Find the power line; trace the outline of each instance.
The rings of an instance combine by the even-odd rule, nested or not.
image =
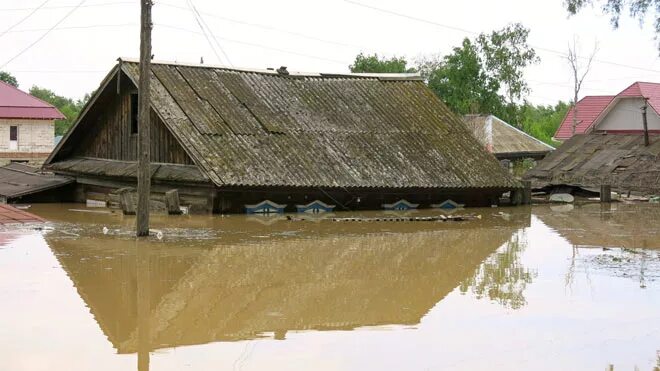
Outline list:
[[[116,5],[137,4],[133,1],[117,1],[115,2],[95,3],[91,4],[87,4],[79,7],[76,5],[55,5],[42,7],[41,9],[59,9],[80,8],[99,7]],[[28,7],[24,8],[0,8],[0,11],[4,12],[7,11],[23,11],[39,9],[39,7]]]
[[[24,17],[1,33],[0,34],[0,38],[17,26],[21,24],[48,3],[51,0],[45,0],[45,1],[35,8],[29,13]]]
[[[218,55],[216,51],[205,30],[205,26],[207,31],[213,38],[218,48],[226,59],[230,66],[234,66],[227,54],[222,47],[215,36],[210,28],[206,23],[201,15],[197,10],[192,0],[188,0],[188,3],[199,26],[214,52],[219,61],[221,61],[221,59]]]
[[[122,24],[111,24],[97,25],[99,24],[91,25],[72,26],[62,27],[58,27],[52,31],[55,31],[81,29],[104,28],[124,27],[133,26],[137,26],[137,23],[126,23]],[[14,30],[8,32],[10,33],[18,33],[31,32],[46,31],[50,28],[39,28],[37,29],[26,29]]]
[[[188,1],[188,5],[193,13],[194,18],[211,49],[220,63],[222,63],[222,60],[215,48],[208,35],[202,24],[198,18],[197,13],[192,10],[192,5],[189,0]]]
[[[303,33],[297,32],[262,24],[222,16],[212,13],[200,11],[199,13],[209,17],[218,19],[232,23],[263,29],[269,31],[274,31],[286,34],[319,42],[321,42],[338,46],[347,47],[357,49],[367,49],[367,47],[360,45],[341,42],[308,35]],[[169,7],[182,10],[190,11],[190,9],[180,6],[162,2],[158,2],[158,5]]]
[[[378,7],[351,0],[343,0],[344,2],[383,13],[396,16],[439,27],[473,35],[477,35],[478,33],[474,31],[439,23],[434,21],[409,15]],[[660,73],[660,71],[642,67],[628,65],[621,63],[603,60],[593,58],[594,62],[643,71],[649,72]],[[567,54],[561,51],[556,50],[535,45],[530,45],[536,49],[561,56],[566,58]],[[580,57],[583,59],[588,59],[585,57]]]
[[[321,57],[303,53],[282,49],[256,43],[222,37],[218,37],[218,39],[223,40],[227,42],[239,44],[258,48],[262,49],[271,50],[287,54],[301,56],[313,59],[321,60],[343,65],[344,66],[348,65],[345,61],[341,61],[334,59]],[[200,35],[203,33],[177,26],[158,23],[153,24],[159,27],[172,29],[174,30],[187,32]]]
[[[76,7],[73,8],[68,12],[50,28],[34,41],[25,48],[4,63],[0,68],[1,69],[29,50],[38,43],[42,40],[53,30],[63,22],[81,6],[83,5],[86,0],[81,0]]]

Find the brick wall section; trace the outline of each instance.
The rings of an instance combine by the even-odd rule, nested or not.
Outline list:
[[[49,153],[54,149],[54,120],[31,120],[9,119],[0,119],[0,152]],[[10,126],[18,126],[18,150],[10,150]]]

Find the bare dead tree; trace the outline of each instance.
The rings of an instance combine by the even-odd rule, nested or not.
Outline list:
[[[578,109],[577,105],[579,93],[581,89],[583,81],[590,70],[592,62],[598,50],[598,44],[595,43],[594,48],[588,57],[580,57],[578,53],[579,46],[576,38],[574,38],[573,42],[568,44],[568,52],[567,59],[571,68],[573,77],[573,94],[574,92],[573,101],[573,106],[572,129],[571,136],[575,135],[577,124],[578,126]],[[581,61],[582,59],[586,60],[586,65],[582,66]]]

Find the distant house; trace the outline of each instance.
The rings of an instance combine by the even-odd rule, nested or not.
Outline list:
[[[514,160],[528,158],[539,160],[543,158],[555,148],[533,137],[509,124],[493,115],[467,115],[463,117],[469,129],[473,132],[475,136],[489,152],[493,153],[498,160]]]
[[[199,65],[153,63],[151,78],[151,154],[155,199],[171,188],[177,188],[183,202],[193,209],[218,212],[244,212],[246,205],[254,205],[266,200],[283,205],[290,211],[316,200],[336,206],[337,210],[378,208],[401,199],[426,206],[451,199],[467,206],[490,205],[505,191],[522,187],[510,177],[470,134],[463,123],[426,86],[419,76],[410,74],[300,74],[286,71],[233,69]],[[76,176],[79,198],[102,197],[120,188],[136,185],[138,63],[121,59],[103,81],[75,124],[58,145],[44,166],[56,173]]]
[[[54,127],[54,121],[66,118],[55,107],[28,94],[0,80],[0,165],[5,163],[18,162],[32,163],[41,165],[53,149]]]
[[[563,145],[538,164],[538,166],[525,174],[525,178],[532,181],[533,188],[546,188],[560,186],[570,186],[598,192],[601,184],[610,184],[615,191],[645,194],[660,194],[660,122],[660,84],[654,83],[636,82],[615,96],[586,97],[578,103],[578,114],[579,122],[575,136],[571,135],[573,110],[571,110],[557,131],[556,138],[566,140]],[[647,116],[650,145],[644,146],[642,108],[645,104],[647,108]]]
[[[580,100],[577,105],[578,114],[575,134],[582,134],[594,132],[617,134],[627,134],[642,133],[643,128],[641,110],[647,100],[648,107],[647,114],[648,128],[651,133],[660,133],[660,83],[636,82],[615,96],[587,96]],[[573,134],[573,120],[575,108],[571,108],[565,117],[554,136],[555,140],[562,141],[569,139]]]

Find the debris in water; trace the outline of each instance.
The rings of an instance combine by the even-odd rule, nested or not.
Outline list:
[[[69,209],[69,211],[78,212],[90,213],[103,214],[110,214],[114,213],[111,211],[97,210],[93,210],[75,209]]]

